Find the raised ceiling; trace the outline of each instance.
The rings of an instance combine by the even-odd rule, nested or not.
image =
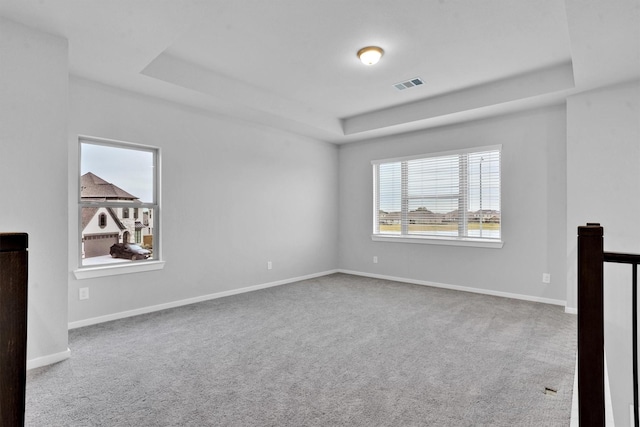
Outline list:
[[[640,11],[637,0],[598,1],[560,0],[405,0],[399,1],[361,0],[1,0],[0,15],[69,39],[70,73],[91,80],[331,142],[341,143],[420,128],[554,102],[579,89],[629,78],[640,68],[640,58],[634,58],[634,30]],[[381,46],[386,52],[379,64],[368,68],[359,62],[355,52],[367,45]],[[425,85],[399,92],[392,85],[414,77],[423,78]],[[610,55],[607,68],[597,64],[603,51]]]

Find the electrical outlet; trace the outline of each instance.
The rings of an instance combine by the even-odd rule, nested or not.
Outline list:
[[[267,269],[270,270],[273,268],[272,263],[272,261],[268,261],[267,264]]]
[[[377,256],[373,256],[373,263],[377,263],[376,264],[378,263],[378,258]]]
[[[85,300],[89,299],[89,288],[87,287],[83,287],[85,288],[79,288],[79,300]]]
[[[549,273],[543,273],[542,278],[542,282],[548,284],[551,282],[551,277]]]

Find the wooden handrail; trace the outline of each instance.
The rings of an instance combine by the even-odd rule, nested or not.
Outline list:
[[[640,264],[640,254],[632,254],[613,252],[604,252],[603,254],[605,262],[624,263],[629,264]]]

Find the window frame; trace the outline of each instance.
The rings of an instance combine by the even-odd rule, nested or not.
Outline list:
[[[409,220],[401,215],[401,229],[400,234],[379,233],[379,212],[380,206],[379,202],[380,192],[379,166],[383,164],[407,162],[408,161],[475,153],[490,151],[499,151],[499,161],[500,193],[499,191],[500,204],[502,204],[502,145],[492,145],[429,153],[417,155],[376,160],[371,161],[373,180],[373,199],[372,232],[371,237],[372,241],[403,243],[408,243],[438,245],[492,248],[498,249],[503,247],[502,209],[500,205],[500,238],[493,238],[466,236],[447,236],[427,235],[407,234]],[[402,184],[400,200],[401,205],[407,204],[409,200],[406,189]],[[469,223],[467,215],[463,215],[465,219],[464,229],[466,230]]]
[[[106,214],[103,212],[102,211],[99,215],[99,220],[98,218],[99,223],[99,227],[102,229],[106,228],[108,219]]]
[[[78,169],[76,185],[77,189],[77,219],[78,235],[76,240],[77,248],[77,269],[74,270],[74,274],[77,279],[83,279],[163,269],[165,263],[162,257],[161,225],[161,151],[160,147],[97,137],[78,135]],[[83,266],[82,256],[83,246],[82,209],[90,207],[107,208],[130,208],[129,202],[121,201],[97,201],[83,200],[81,196],[82,147],[83,143],[123,149],[143,151],[153,153],[154,168],[153,173],[153,200],[149,202],[140,202],[136,207],[150,209],[154,218],[153,237],[154,241],[153,258],[132,262],[123,260],[123,262]]]

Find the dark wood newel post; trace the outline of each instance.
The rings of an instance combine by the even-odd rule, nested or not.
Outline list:
[[[589,224],[578,227],[578,375],[579,426],[605,426],[604,388],[604,340],[603,305],[603,228],[598,224]]]
[[[24,426],[26,371],[27,308],[28,237],[26,233],[0,233],[0,426]]]

